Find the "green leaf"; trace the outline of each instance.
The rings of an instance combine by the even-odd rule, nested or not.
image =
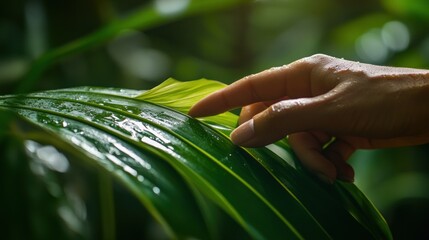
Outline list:
[[[60,145],[62,149],[79,156],[86,162],[117,178],[140,199],[145,206],[173,237],[181,238],[190,237],[208,239],[223,235],[216,232],[220,223],[213,216],[214,206],[218,206],[237,223],[253,239],[391,239],[390,231],[382,218],[364,196],[355,188],[338,188],[334,185],[325,185],[312,178],[302,168],[287,145],[281,141],[266,148],[244,149],[233,145],[228,136],[237,121],[237,115],[228,113],[200,121],[185,114],[193,104],[207,94],[224,86],[217,82],[204,80],[182,83],[170,79],[154,89],[144,92],[124,89],[80,88],[41,92],[22,96],[5,96],[0,99],[0,108],[14,112],[23,119],[36,126],[37,135],[22,129],[20,135],[25,138],[47,141],[55,145]]]
[[[181,82],[174,79],[170,78],[151,90],[144,92],[136,97],[138,99],[159,104],[176,110],[186,114],[194,104],[209,94],[217,90],[224,88],[226,84],[216,81],[204,79],[187,82]],[[201,119],[202,121],[215,124],[219,128],[223,128],[228,127],[230,130],[236,126],[238,118],[236,115],[229,112],[226,112],[215,116],[206,117]]]
[[[359,222],[366,227],[372,232],[374,236],[378,236],[380,240],[386,237],[379,233],[380,228],[384,233],[388,234],[389,239],[393,238],[388,227],[386,222],[381,215],[381,213],[373,206],[371,202],[367,201],[363,194],[356,186],[352,184],[339,182],[336,186],[337,193],[341,195],[340,200],[344,201],[344,205],[348,208],[351,213],[356,219]]]

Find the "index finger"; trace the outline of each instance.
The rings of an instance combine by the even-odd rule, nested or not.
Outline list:
[[[273,101],[287,96],[292,98],[301,97],[307,97],[311,95],[310,77],[312,64],[303,59],[284,66],[272,68],[253,75],[247,76],[228,86],[207,96],[196,104],[190,109],[189,114],[194,117],[200,117],[218,114],[232,109],[258,102]]]

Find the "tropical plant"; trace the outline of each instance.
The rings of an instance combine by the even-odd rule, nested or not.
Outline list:
[[[23,185],[35,190],[48,189],[48,197],[41,196],[36,199],[62,203],[55,205],[57,211],[45,212],[44,217],[73,216],[62,196],[68,192],[59,185],[54,173],[67,173],[68,159],[75,159],[89,168],[91,173],[99,173],[107,183],[110,177],[116,179],[137,198],[161,225],[170,238],[187,239],[223,239],[233,230],[235,239],[391,239],[391,234],[382,216],[353,184],[338,181],[331,185],[319,182],[304,170],[284,140],[267,147],[252,149],[246,149],[233,145],[228,137],[237,120],[237,116],[231,112],[198,120],[185,115],[193,104],[207,94],[224,86],[219,82],[203,80],[182,83],[170,79],[149,91],[109,88],[83,87],[40,92],[23,95],[7,95],[0,98],[1,117],[2,141],[10,150],[3,152],[4,165],[16,172],[29,171],[13,167],[28,158],[33,173],[38,173],[45,181],[41,184],[27,176]],[[110,197],[105,197],[99,202],[105,209],[105,237],[113,237],[114,213]],[[69,236],[60,223],[52,232],[32,229],[39,238],[58,236]],[[12,227],[18,222],[15,210],[4,210],[4,218],[10,219],[9,229],[26,229],[23,227]],[[11,151],[10,144],[17,141],[25,151]],[[2,182],[8,184],[12,183],[13,176],[6,174]],[[9,194],[19,194],[20,190],[11,187]],[[112,191],[109,183],[102,187],[107,192]],[[226,222],[232,224],[227,230],[222,224]],[[68,228],[73,228],[73,221],[68,221]],[[25,216],[33,215],[23,210]],[[42,219],[36,218],[31,224]],[[9,206],[19,207],[9,202]]]
[[[241,0],[150,0],[46,1],[0,1],[0,95],[79,86],[111,86],[135,89],[150,89],[170,75],[180,79],[214,78],[228,84],[240,77],[271,67],[281,65],[318,52],[363,62],[421,68],[429,68],[429,54],[427,1],[413,0],[344,2],[340,0],[285,0],[263,1]],[[129,128],[124,124],[90,121],[89,111],[82,116],[84,107],[148,125],[132,112],[121,113],[130,100],[142,111],[141,101],[134,98],[140,91],[98,88],[87,91],[82,88],[49,92],[54,99],[36,100],[42,93],[19,97],[15,95],[3,96],[0,120],[0,215],[2,239],[35,239],[118,238],[127,239],[143,236],[150,239],[156,238],[158,227],[142,205],[147,207],[170,234],[185,235],[185,227],[179,232],[162,216],[172,211],[185,216],[192,214],[178,208],[186,204],[165,204],[160,200],[152,199],[165,208],[161,213],[138,193],[137,201],[119,182],[111,179],[127,179],[131,168],[119,166],[91,158],[92,149],[107,151],[108,143],[96,136],[112,136],[111,132],[99,135],[98,131],[115,129],[117,134],[126,134]],[[428,160],[428,145],[414,147],[365,151],[357,151],[349,161],[356,170],[356,184],[386,217],[395,239],[418,239],[427,237],[426,223],[429,215]],[[332,186],[326,186],[314,179],[302,169],[285,143],[280,142],[263,149],[238,149],[231,145],[228,151],[238,151],[245,161],[258,162],[274,183],[291,188],[290,192],[318,222],[333,222],[321,225],[329,235],[343,237],[349,225],[336,218],[332,205],[322,212],[318,203],[320,193],[337,204],[342,213],[345,208],[356,217],[358,212],[368,214],[361,226],[373,225],[369,219],[380,220],[379,229],[387,228],[370,205],[351,212],[355,202],[349,203],[344,199],[360,200],[368,204],[361,196],[346,197],[338,193],[359,193],[355,186],[339,182]],[[196,208],[207,229],[200,232],[217,239],[249,237],[250,223],[238,218],[241,213],[230,214],[226,206],[217,204],[210,192],[202,193],[179,171],[163,159],[157,168],[168,169],[168,175],[154,173],[152,178],[141,178],[131,192],[139,193],[139,185],[154,181],[152,192],[158,192],[161,200],[165,192],[158,183],[160,174],[173,183],[174,188],[188,190],[190,210]],[[229,143],[227,136],[237,117],[231,114],[199,121],[188,118],[176,112],[164,111],[169,115],[186,119],[186,124],[180,124],[180,129],[191,124],[214,129],[206,133]],[[88,96],[127,99],[116,110],[96,105],[103,100],[90,101],[80,110],[67,114],[54,108],[60,104],[77,106]],[[187,98],[188,94],[179,95],[177,91],[158,98],[143,100],[187,113],[177,99]],[[95,143],[76,128],[77,135],[68,140],[63,136],[72,121],[80,122],[80,118],[86,119],[83,125],[96,130]],[[283,164],[281,157],[291,165],[271,169],[259,151],[266,151]],[[269,204],[283,222],[297,223],[283,214],[281,203]],[[122,140],[139,153],[142,144],[119,136]],[[269,186],[262,184],[263,188],[252,186],[267,201],[272,199],[265,196]],[[207,140],[193,137],[190,141],[199,147]],[[89,139],[83,148],[69,141]],[[53,95],[71,96],[68,91],[76,93],[76,100]],[[37,102],[47,115],[43,117],[42,110],[34,112]],[[121,151],[112,146],[109,150],[113,156]],[[61,129],[60,116],[67,119]],[[301,182],[307,183],[315,188],[303,187]],[[347,238],[357,236],[353,230]],[[173,126],[168,133],[179,131]],[[57,115],[58,123],[51,119]]]

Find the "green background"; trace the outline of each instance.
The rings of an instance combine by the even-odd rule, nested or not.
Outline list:
[[[206,0],[160,0],[154,1],[132,0],[78,0],[72,1],[17,0],[13,1],[0,1],[0,94],[81,86],[101,86],[140,89],[148,89],[171,77],[184,81],[205,78],[230,83],[242,77],[274,66],[278,66],[317,53],[323,53],[352,60],[376,64],[408,67],[429,68],[429,1],[423,0],[269,0],[247,1],[212,1],[217,3],[208,7],[192,7],[197,2],[211,2]],[[372,151],[360,151],[353,156],[352,162],[356,169],[356,183],[381,211],[389,223],[395,239],[425,239],[429,234],[426,226],[429,219],[428,146],[413,147]],[[140,204],[118,186],[115,191],[117,205],[121,206],[122,213],[118,213],[118,236],[137,234],[156,236],[158,227],[151,227],[153,223],[145,213]],[[140,228],[131,223],[144,221],[148,227]],[[95,203],[88,199],[87,205],[90,212]],[[88,182],[93,182],[92,176],[83,172]],[[191,15],[185,12],[193,8]],[[88,185],[87,189],[98,188]],[[156,13],[152,18],[152,10]]]

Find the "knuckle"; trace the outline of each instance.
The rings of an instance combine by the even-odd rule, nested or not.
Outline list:
[[[333,58],[333,57],[323,54],[318,53],[308,57],[304,58],[303,60],[308,63],[318,65],[318,64],[322,64],[332,60]]]
[[[319,74],[323,72],[324,66],[325,66],[336,59],[335,58],[324,54],[315,54],[308,57],[303,58],[299,60],[294,63],[296,67],[299,67],[303,69],[307,69],[311,76]]]

